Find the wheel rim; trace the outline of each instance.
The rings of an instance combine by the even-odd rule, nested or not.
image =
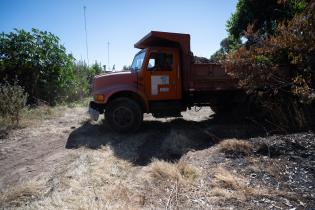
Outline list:
[[[115,124],[121,127],[128,127],[132,125],[134,118],[132,110],[126,107],[122,106],[118,107],[113,111],[113,120]]]

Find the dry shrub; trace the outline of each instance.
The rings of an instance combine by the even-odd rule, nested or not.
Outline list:
[[[251,42],[236,51],[229,54],[225,62],[225,65],[229,73],[239,80],[241,86],[247,90],[249,94],[255,98],[255,106],[259,107],[260,112],[264,113],[262,118],[266,118],[273,125],[281,130],[294,130],[312,126],[314,122],[315,79],[315,75],[314,71],[315,67],[315,17],[314,13],[315,9],[315,1],[311,1],[307,9],[302,13],[297,15],[287,23],[279,24],[275,34],[271,36],[265,36],[258,33],[253,33],[253,27],[249,26],[245,35]]]
[[[150,176],[152,178],[156,181],[178,181],[183,182],[188,181],[192,181],[196,179],[198,175],[198,171],[196,168],[184,161],[180,161],[177,163],[172,163],[161,160],[153,160],[151,164],[148,167],[147,172]]]
[[[19,125],[21,114],[22,109],[25,107],[27,98],[27,94],[25,93],[23,87],[19,86],[17,80],[13,82],[15,83],[14,84],[10,84],[6,81],[2,84],[0,84],[0,115],[3,120],[9,119],[8,123],[7,124],[15,125],[15,126]]]
[[[181,177],[181,175],[179,171],[175,165],[171,163],[164,161],[154,160],[150,165],[148,172],[153,179],[160,180],[170,180],[174,181],[175,180],[179,180]]]
[[[185,161],[180,161],[176,163],[172,163],[161,160],[154,160],[143,170],[143,174],[141,177],[145,178],[145,183],[140,187],[142,190],[142,194],[146,196],[147,203],[151,203],[151,207],[145,206],[149,209],[153,208],[155,209],[159,209],[163,208],[168,209],[181,209],[187,205],[191,202],[191,197],[193,193],[196,189],[197,179],[200,173],[200,171]]]
[[[180,161],[177,163],[177,167],[181,175],[184,179],[193,181],[194,180],[198,177],[199,171],[193,166],[184,161]]]
[[[253,149],[253,145],[249,142],[244,140],[230,139],[222,141],[218,146],[219,147],[219,151],[224,153],[227,154],[245,155],[249,155],[251,154]]]

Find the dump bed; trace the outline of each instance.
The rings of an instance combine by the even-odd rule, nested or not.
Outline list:
[[[237,81],[227,74],[226,74],[225,70],[223,66],[219,64],[191,64],[190,72],[189,77],[189,89],[192,91],[198,91],[205,92],[212,91],[225,90],[229,90],[236,89],[237,85]]]

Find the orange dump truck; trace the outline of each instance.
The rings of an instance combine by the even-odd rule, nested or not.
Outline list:
[[[95,77],[93,83],[93,101],[90,102],[89,112],[93,120],[98,120],[99,114],[105,114],[105,119],[112,128],[119,132],[128,132],[133,131],[139,128],[143,120],[143,113],[151,113],[155,117],[180,117],[182,112],[194,106],[210,106],[214,111],[228,109],[238,103],[238,97],[240,90],[237,86],[237,82],[227,74],[222,66],[217,64],[195,64],[193,53],[190,50],[190,34],[184,34],[152,31],[134,45],[141,50],[134,57],[131,67],[130,72],[123,72],[100,75]]]

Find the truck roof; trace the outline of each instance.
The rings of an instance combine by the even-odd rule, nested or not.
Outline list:
[[[134,45],[136,48],[143,49],[149,47],[180,47],[183,53],[188,54],[190,53],[190,36],[189,34],[175,33],[156,31],[151,31]]]

